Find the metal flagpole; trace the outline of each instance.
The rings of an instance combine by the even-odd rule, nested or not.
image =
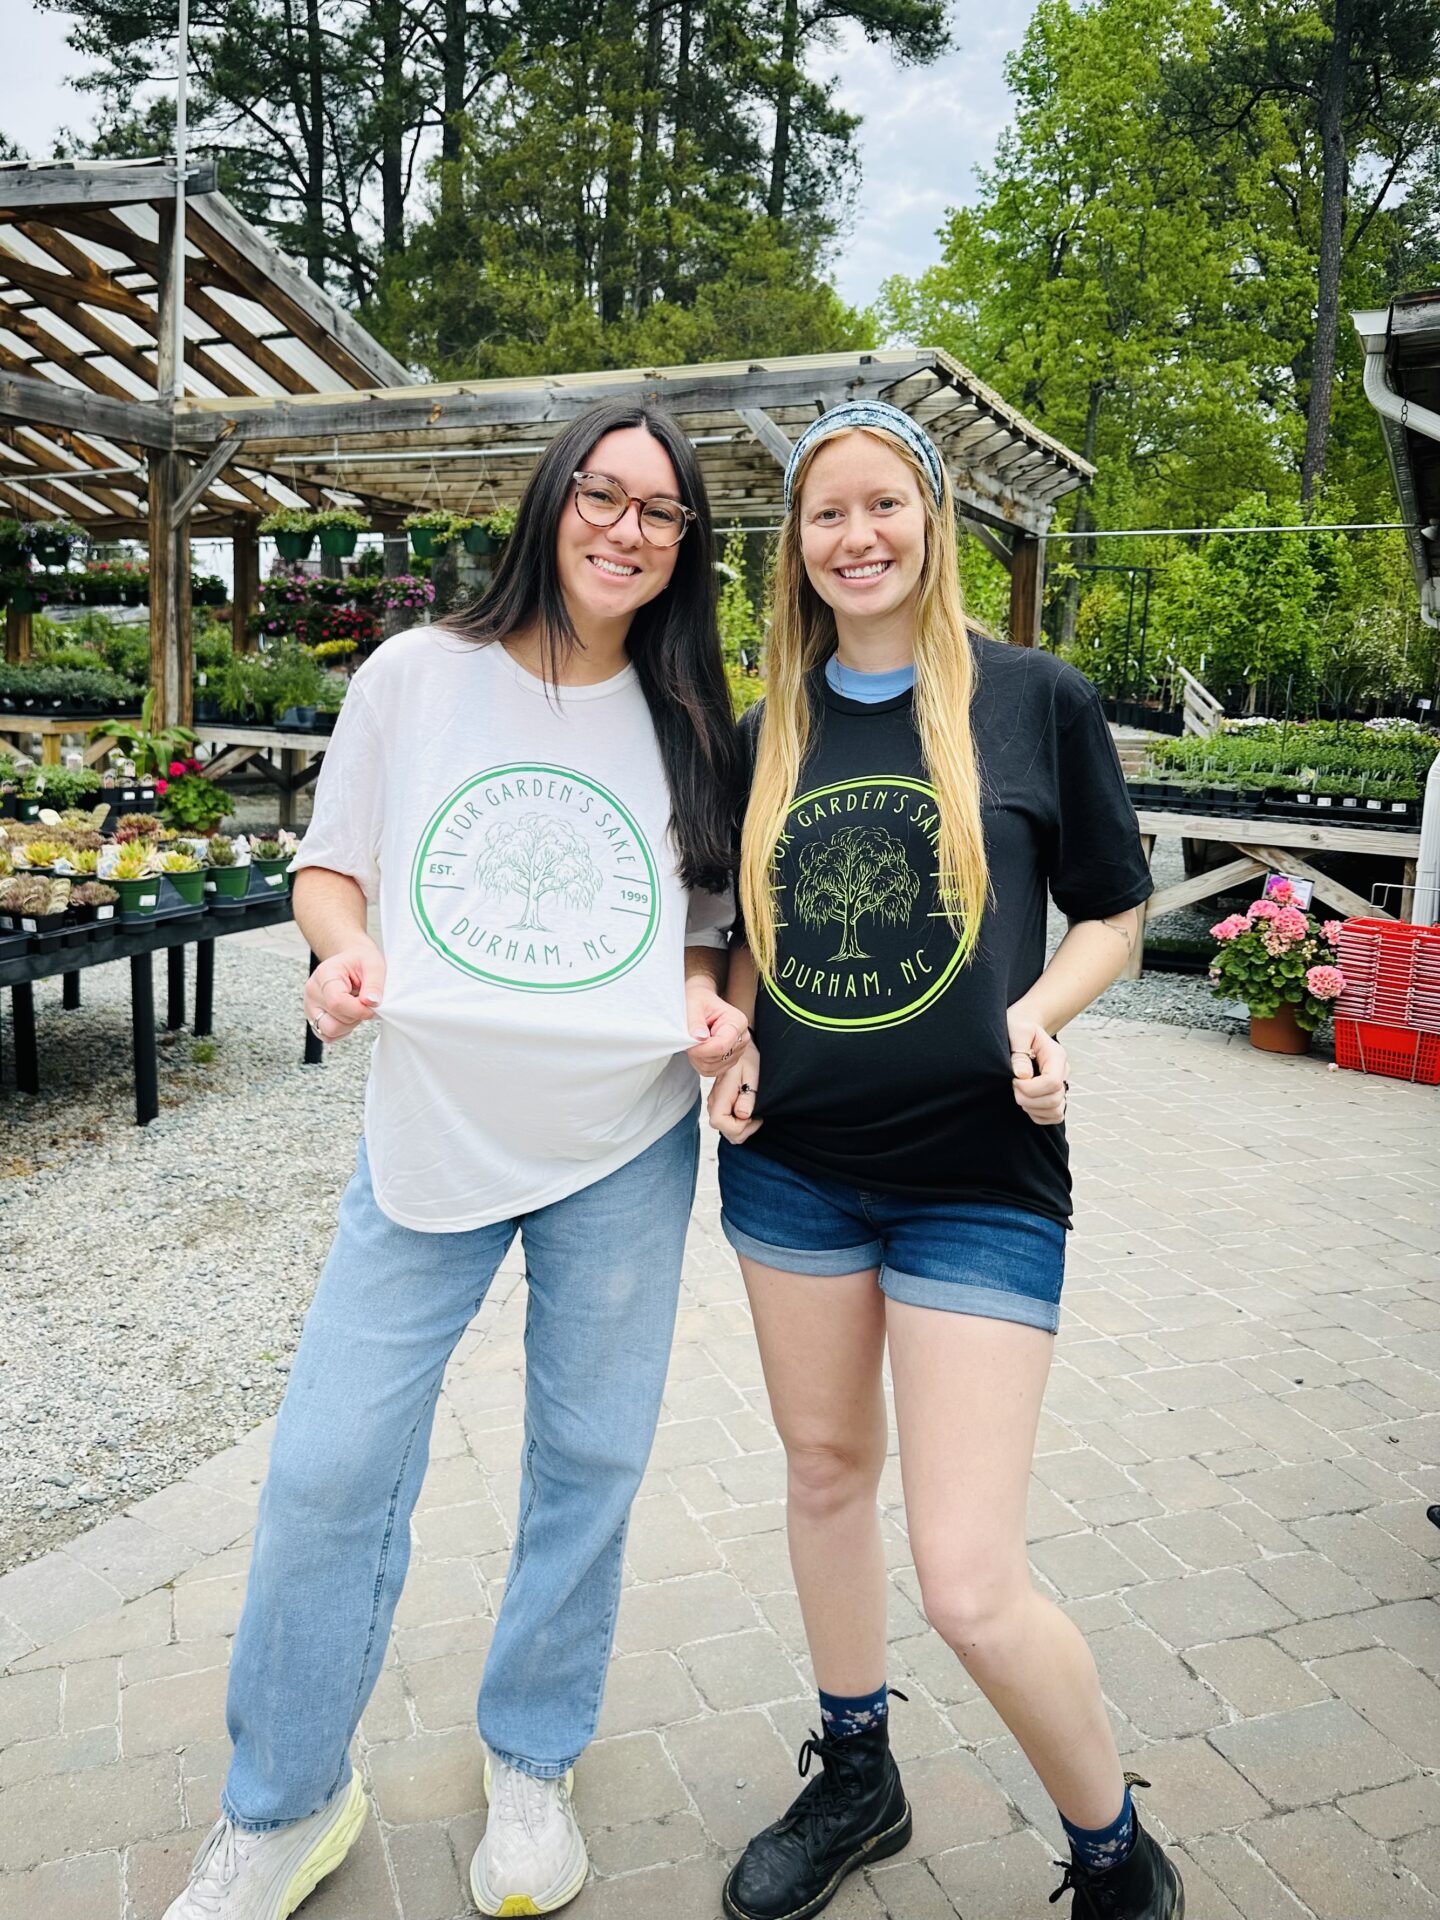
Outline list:
[[[174,254],[172,270],[174,277],[174,363],[173,394],[177,401],[183,397],[184,383],[185,240],[187,153],[187,84],[189,11],[188,0],[179,0],[177,47],[177,92]]]

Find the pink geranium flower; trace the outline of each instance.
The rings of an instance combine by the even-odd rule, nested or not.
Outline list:
[[[1262,898],[1252,903],[1247,911],[1247,917],[1252,921],[1259,919],[1274,920],[1278,918],[1282,909],[1270,900]]]
[[[1230,940],[1246,930],[1249,923],[1244,915],[1234,914],[1212,926],[1209,931],[1212,937],[1221,941]]]
[[[163,794],[168,791],[168,781],[163,778],[157,778],[154,783],[156,794]]]
[[[1273,881],[1266,887],[1266,897],[1272,900],[1281,906],[1288,905],[1293,899],[1293,886],[1287,879],[1280,878]]]
[[[1322,926],[1323,937],[1331,946],[1335,945],[1339,938],[1344,924],[1340,920],[1332,919],[1324,922]]]
[[[1336,998],[1344,991],[1345,979],[1343,974],[1338,968],[1328,965],[1320,965],[1308,969],[1306,976],[1306,983],[1309,990],[1317,999],[1329,1001]]]
[[[1275,926],[1288,940],[1297,941],[1303,939],[1308,933],[1309,927],[1306,915],[1296,908],[1287,906],[1281,909],[1275,921]]]

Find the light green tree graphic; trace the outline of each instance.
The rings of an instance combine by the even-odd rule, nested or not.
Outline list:
[[[908,921],[921,887],[910,867],[902,844],[882,828],[849,826],[823,841],[811,842],[801,854],[794,896],[795,911],[803,922],[817,928],[836,920],[842,928],[839,950],[829,957],[834,960],[857,960],[871,958],[858,944],[858,923],[863,915],[892,925]]]
[[[483,892],[496,896],[517,892],[525,902],[521,918],[511,925],[520,929],[549,931],[540,916],[543,899],[558,895],[570,906],[591,906],[604,880],[574,825],[552,816],[533,812],[491,825],[476,861],[474,879]]]

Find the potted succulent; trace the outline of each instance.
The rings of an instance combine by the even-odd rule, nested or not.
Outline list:
[[[314,543],[316,516],[310,509],[278,509],[261,519],[258,532],[274,538],[280,557],[293,563],[309,557]]]
[[[59,518],[53,521],[33,525],[30,532],[29,549],[36,561],[45,566],[62,566],[68,562],[74,542],[82,537],[82,528],[70,519]]]
[[[369,517],[353,508],[327,508],[316,512],[312,517],[318,535],[321,554],[331,557],[348,557],[355,552],[359,534],[369,529]]]
[[[74,918],[79,924],[107,922],[114,919],[120,896],[115,888],[105,883],[92,880],[84,880],[71,886],[70,905]]]
[[[1250,1011],[1250,1044],[1260,1050],[1295,1054],[1307,1052],[1315,1029],[1328,1017],[1346,982],[1336,963],[1340,921],[1317,922],[1295,905],[1289,882],[1271,879],[1264,897],[1252,903],[1246,913],[1231,915],[1209,929],[1219,944],[1208,974],[1217,998],[1244,1001]]]
[[[403,527],[410,535],[411,546],[417,557],[423,559],[433,558],[437,551],[453,537],[456,531],[456,518],[450,511],[437,509],[412,513],[403,520]]]
[[[237,902],[243,900],[248,890],[250,854],[248,843],[241,839],[232,839],[218,834],[211,837],[208,848],[208,868],[205,880],[205,892],[215,901]]]
[[[253,861],[263,876],[267,887],[279,892],[288,891],[288,871],[298,843],[295,835],[282,829],[274,839],[251,837],[250,844]]]
[[[11,879],[0,893],[0,910],[6,917],[6,925],[14,930],[41,936],[60,932],[67,923],[69,915],[70,883],[67,879],[33,875]]]
[[[111,860],[106,863],[103,879],[117,892],[122,918],[150,917],[156,912],[161,892],[160,881],[151,864],[153,850],[146,839],[137,839],[120,846]]]
[[[174,848],[154,852],[151,862],[154,871],[168,879],[181,899],[188,905],[199,906],[204,905],[205,871],[199,860],[191,854]]]

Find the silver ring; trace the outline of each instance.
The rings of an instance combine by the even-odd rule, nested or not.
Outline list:
[[[310,1020],[310,1027],[316,1038],[324,1044],[325,1038],[320,1026],[320,1015]]]

